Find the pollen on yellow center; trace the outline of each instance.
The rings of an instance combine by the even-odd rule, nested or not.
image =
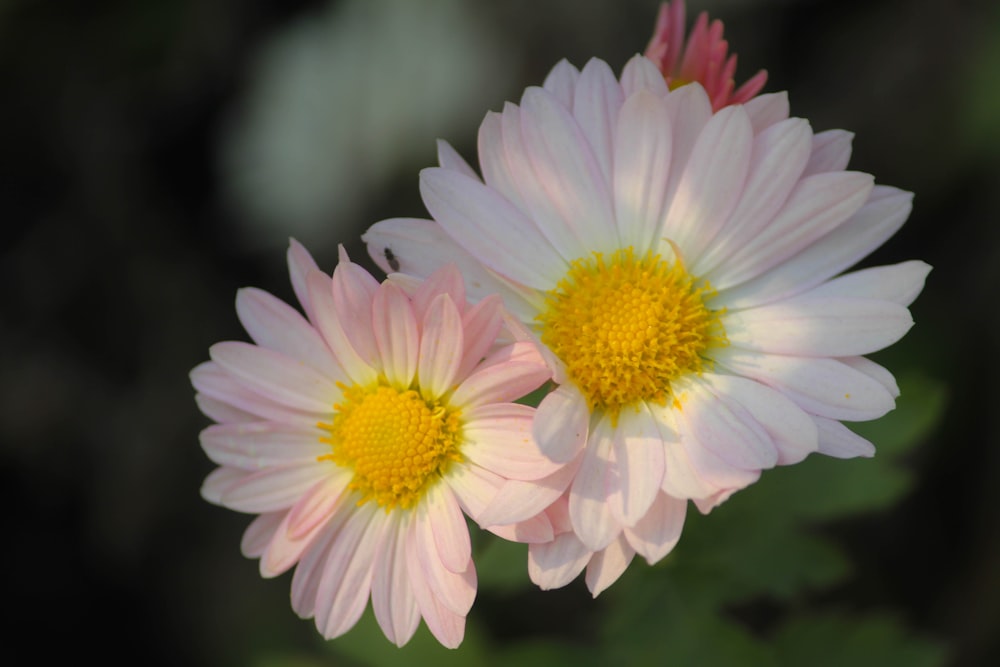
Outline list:
[[[718,312],[706,308],[705,299],[712,295],[710,285],[693,279],[680,261],[668,262],[652,252],[638,258],[630,247],[615,252],[606,258],[600,253],[574,261],[565,277],[546,296],[546,307],[538,319],[542,341],[565,363],[569,379],[581,390],[592,410],[599,409],[608,413],[616,420],[622,408],[644,401],[665,405],[672,397],[671,382],[683,375],[700,372],[706,362],[703,354],[709,347],[727,344]]]
[[[434,483],[452,462],[461,460],[459,449],[461,424],[458,412],[436,402],[429,402],[413,389],[401,390],[382,384],[371,387],[344,387],[343,402],[334,406],[335,413],[331,424],[320,423],[319,427],[328,432],[321,440],[331,445],[332,453],[321,458],[331,460],[341,466],[353,469],[354,475],[349,487],[362,493],[360,504],[373,500],[388,511],[397,507],[405,509],[415,505],[430,485]]]

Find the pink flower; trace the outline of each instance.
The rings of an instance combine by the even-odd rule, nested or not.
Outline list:
[[[436,271],[425,281],[379,282],[349,260],[343,250],[332,279],[318,270],[306,250],[293,241],[288,256],[292,285],[307,317],[264,291],[244,288],[237,296],[237,314],[255,343],[223,342],[210,347],[211,360],[193,369],[191,376],[201,410],[218,423],[203,430],[200,441],[207,455],[220,466],[206,478],[202,492],[208,501],[257,516],[245,533],[241,548],[246,556],[260,558],[261,576],[274,577],[296,565],[291,594],[292,607],[301,617],[315,617],[316,626],[327,639],[343,634],[356,623],[370,597],[377,621],[390,640],[401,646],[409,640],[422,617],[437,640],[452,648],[463,639],[465,619],[476,593],[476,576],[464,513],[475,519],[508,480],[537,480],[560,468],[541,454],[530,435],[534,409],[511,402],[540,386],[551,375],[532,342],[496,343],[498,335],[509,337],[499,296],[483,298],[474,306],[467,305],[462,278],[451,265]]]
[[[789,117],[785,94],[762,95],[716,112],[699,82],[670,90],[653,62],[637,55],[617,80],[606,63],[593,59],[581,70],[561,61],[540,88],[528,88],[518,104],[487,115],[478,134],[482,178],[446,144],[440,144],[440,167],[421,172],[421,195],[434,220],[395,219],[378,222],[364,236],[373,257],[387,269],[383,251],[391,246],[397,271],[423,277],[450,261],[464,273],[472,301],[496,292],[541,346],[559,386],[540,402],[532,431],[544,454],[564,467],[541,480],[509,482],[479,519],[484,525],[509,523],[508,535],[528,521],[548,523],[555,536],[552,544],[528,538],[532,579],[544,588],[562,585],[585,567],[595,595],[618,576],[636,552],[652,563],[664,556],[678,539],[688,498],[704,513],[758,479],[763,470],[800,461],[814,451],[837,457],[872,456],[874,448],[840,422],[877,419],[893,408],[898,389],[889,371],[863,356],[898,341],[913,324],[907,307],[920,292],[930,267],[918,260],[839,275],[890,237],[909,215],[911,194],[875,184],[869,174],[846,171],[853,135],[837,130],[814,134],[807,121]],[[519,515],[500,501],[527,485],[536,485],[535,495]]]
[[[684,33],[685,25],[685,0],[674,0],[661,5],[652,39],[647,47],[645,54],[661,71],[670,89],[694,82],[700,83],[706,90],[714,112],[732,104],[743,104],[757,95],[766,83],[767,73],[761,70],[734,92],[734,78],[737,62],[737,55],[728,56],[728,43],[723,38],[724,23],[717,19],[709,23],[707,12],[700,13],[685,45]]]

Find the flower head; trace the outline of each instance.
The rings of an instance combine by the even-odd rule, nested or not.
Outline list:
[[[653,35],[644,55],[657,65],[671,89],[696,81],[704,87],[715,111],[731,104],[743,104],[757,95],[766,83],[767,73],[761,70],[736,90],[734,78],[737,62],[737,55],[728,55],[728,43],[723,37],[724,25],[719,19],[709,22],[707,12],[701,11],[685,45],[685,0],[675,0],[661,4]]]
[[[530,435],[533,409],[511,402],[540,386],[551,374],[531,341],[496,343],[506,328],[500,297],[487,298],[468,306],[461,277],[452,266],[443,267],[421,283],[403,280],[379,283],[343,253],[332,278],[319,271],[306,250],[293,241],[288,255],[292,282],[306,317],[273,296],[254,288],[239,291],[236,311],[255,344],[225,341],[210,348],[211,361],[194,368],[191,375],[201,410],[218,423],[201,432],[201,445],[219,467],[205,479],[203,497],[234,510],[261,515],[247,529],[241,549],[249,557],[259,557],[262,576],[273,577],[297,565],[292,582],[292,606],[301,617],[315,617],[317,628],[328,638],[343,634],[356,623],[370,596],[376,617],[387,637],[400,646],[409,640],[422,617],[437,639],[451,648],[460,643],[477,585],[464,513],[475,519],[507,482],[541,479],[559,468],[541,454]],[[517,501],[516,488],[506,494]]]
[[[869,174],[846,171],[852,135],[838,130],[814,134],[805,119],[789,118],[785,94],[764,95],[714,111],[709,95],[699,82],[670,90],[654,63],[637,55],[617,80],[604,62],[592,59],[581,71],[562,61],[539,88],[528,88],[518,104],[487,115],[478,134],[482,179],[445,144],[440,145],[440,167],[421,172],[421,193],[434,221],[395,219],[378,223],[365,234],[371,255],[385,267],[384,248],[391,247],[400,272],[424,277],[447,260],[462,268],[473,301],[496,291],[541,345],[558,385],[538,406],[532,431],[545,455],[564,467],[539,484],[534,506],[556,537],[531,544],[532,578],[543,587],[559,586],[586,566],[594,593],[615,580],[635,552],[655,563],[676,543],[688,498],[704,513],[759,478],[762,470],[799,461],[816,451],[837,457],[870,456],[874,449],[840,422],[876,419],[892,409],[898,391],[891,373],[863,356],[898,341],[913,324],[907,307],[920,291],[929,267],[918,260],[837,276],[891,236],[909,215],[911,194],[875,184]],[[485,524],[528,520],[495,504],[479,517]]]

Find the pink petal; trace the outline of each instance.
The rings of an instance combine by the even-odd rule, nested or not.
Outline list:
[[[418,325],[409,300],[402,289],[391,283],[387,282],[381,285],[374,298],[372,314],[373,330],[384,373],[390,384],[399,389],[407,388],[412,384],[417,368],[419,356],[419,342]]]
[[[195,397],[195,401],[199,409],[202,413],[213,421],[222,424],[230,424],[256,422],[262,419],[258,416],[234,407],[228,404],[205,395],[201,393],[196,393]]]
[[[344,329],[353,348],[369,365],[378,365],[378,353],[372,327],[372,304],[380,284],[365,269],[349,260],[342,246],[340,248],[341,258],[330,283],[335,311],[340,322],[351,324]]]
[[[666,556],[678,542],[681,535],[686,513],[687,501],[674,498],[664,493],[660,492],[648,511],[633,527],[625,529],[624,534],[630,545],[652,565]]]
[[[319,442],[320,432],[317,428],[306,429],[274,422],[253,422],[211,425],[200,433],[200,442],[208,457],[215,463],[251,471],[278,465],[315,462],[317,458],[330,452],[329,445]]]
[[[448,263],[435,270],[427,279],[418,284],[411,296],[412,304],[417,321],[422,322],[425,318],[427,310],[434,299],[443,294],[448,295],[459,314],[463,313],[467,304],[464,285],[462,275],[454,264]]]
[[[898,398],[900,394],[900,390],[892,373],[880,365],[864,357],[844,357],[839,359],[840,362],[866,375],[881,384],[890,394],[894,398]]]
[[[508,402],[521,398],[539,387],[550,377],[551,373],[539,354],[534,344],[525,342],[505,346],[492,354],[471,374],[463,380],[452,396],[452,405],[472,407],[489,403]]]
[[[375,556],[382,542],[383,533],[387,523],[384,512],[373,503],[367,503],[355,508],[332,542],[316,596],[315,620],[317,628],[325,638],[331,639],[344,633],[356,624],[366,606],[370,592]]]
[[[788,118],[789,114],[789,104],[787,92],[782,92],[758,95],[743,105],[751,120],[755,134],[760,133],[772,125]]]
[[[503,324],[502,300],[499,295],[494,294],[487,297],[474,306],[466,310],[462,316],[462,323],[464,347],[462,351],[461,358],[455,376],[464,378],[469,375],[475,366],[486,356],[494,344]]]
[[[421,564],[417,542],[415,525],[411,525],[409,533],[404,537],[407,569],[409,576],[409,581],[421,613],[429,630],[442,645],[449,648],[456,648],[464,638],[465,615],[456,613],[447,607],[432,591]]]
[[[719,488],[704,478],[694,466],[680,438],[676,424],[676,416],[673,407],[649,406],[664,443],[664,475],[661,488],[668,495],[682,499],[707,497],[717,492]]]
[[[244,532],[240,546],[242,554],[248,558],[258,558],[264,553],[287,514],[284,510],[275,512],[265,513],[258,516],[252,521]]]
[[[482,510],[472,517],[482,526],[508,525],[525,521],[545,510],[562,496],[573,480],[583,458],[582,454],[578,459],[562,466],[551,474],[540,479],[531,481],[509,480],[503,483],[496,494]]]
[[[296,410],[274,402],[252,391],[214,362],[204,362],[191,371],[190,378],[193,386],[206,398],[220,402],[231,409],[226,416],[241,417],[241,413],[253,415],[252,421],[268,420],[297,426],[301,428],[315,427],[318,415],[312,412]],[[330,412],[328,407],[324,414]]]
[[[534,409],[520,404],[488,404],[474,409],[465,414],[463,455],[476,464],[509,479],[535,480],[553,473],[560,466],[543,456],[530,434]]]
[[[267,468],[246,476],[227,488],[221,498],[222,504],[234,510],[251,513],[270,512],[290,508],[312,487],[333,473],[336,468],[334,463],[323,461],[300,465],[291,465]]]
[[[407,643],[414,633],[420,621],[420,611],[408,577],[405,547],[409,523],[404,517],[410,517],[409,513],[390,513],[384,541],[376,556],[373,575],[371,595],[373,611],[377,621],[388,639],[400,647]]]
[[[303,618],[315,617],[316,609],[317,593],[329,554],[330,548],[337,534],[345,522],[353,513],[350,503],[345,503],[342,507],[342,511],[336,513],[308,548],[302,555],[292,577],[291,594],[291,605],[296,614]]]
[[[488,526],[487,530],[506,540],[519,543],[538,544],[550,542],[554,539],[555,535],[552,524],[544,513],[513,524],[500,526]]]
[[[251,337],[259,346],[279,352],[293,359],[303,362],[334,380],[342,379],[344,375],[320,335],[295,309],[268,293],[254,288],[244,288],[237,293],[236,309],[241,322]]]
[[[590,411],[585,398],[573,384],[563,384],[544,398],[539,405],[534,418],[533,435],[540,449],[545,456],[558,463],[565,463],[576,457],[587,441],[589,430]]]
[[[623,69],[621,77],[621,85],[626,97],[631,95],[640,90],[646,89],[660,96],[665,96],[669,92],[663,76],[653,63],[644,57],[636,54],[628,61]]]
[[[438,556],[445,567],[453,573],[462,573],[467,569],[471,556],[471,545],[468,527],[458,502],[452,491],[446,484],[439,483],[431,486],[417,508],[418,519],[431,526]]]
[[[474,519],[486,508],[496,495],[505,480],[496,474],[472,464],[453,465],[449,470],[444,480],[455,494],[463,511]]]
[[[623,534],[616,539],[604,549],[595,553],[588,564],[585,577],[588,588],[595,598],[622,575],[634,557],[635,551],[627,542]]]
[[[299,361],[294,360],[280,353],[243,342],[223,342],[214,344],[209,350],[211,358],[225,371],[256,393],[272,401],[297,410],[319,413],[329,412],[341,393],[331,379]]]
[[[340,496],[339,492],[332,494],[328,492],[324,483],[320,482],[304,495],[285,517],[263,554],[259,564],[262,577],[269,578],[282,574],[297,563],[306,549],[310,547],[317,536],[332,518]],[[313,520],[298,526],[294,531],[292,525],[296,520],[296,509],[303,505],[316,505],[317,499],[323,502],[323,512],[314,512]]]
[[[458,572],[451,572],[442,562],[435,539],[435,528],[432,523],[439,519],[418,509],[411,531],[411,539],[415,541],[415,552],[426,582],[437,599],[453,612],[465,616],[471,607],[475,597],[477,583],[475,570],[470,556]]]
[[[576,578],[590,560],[592,553],[571,531],[557,536],[550,542],[529,545],[528,570],[530,579],[544,591],[563,587]]]
[[[227,490],[235,484],[249,476],[248,472],[229,467],[219,467],[212,471],[203,482],[200,491],[201,496],[207,501],[214,504],[221,505],[223,496]]]
[[[378,373],[355,347],[345,329],[336,307],[331,281],[322,273],[315,271],[309,274],[306,279],[313,310],[313,322],[322,335],[349,378],[357,385],[370,385],[377,381]]]
[[[287,255],[290,277],[293,290],[307,317],[310,321],[314,321],[311,303],[306,285],[306,276],[313,270],[318,270],[318,266],[305,248],[296,239],[291,239]]]
[[[422,323],[417,370],[421,392],[426,396],[440,397],[450,391],[453,387],[462,357],[460,353],[465,347],[463,327],[460,314],[449,294],[439,294],[431,303],[427,310]]]

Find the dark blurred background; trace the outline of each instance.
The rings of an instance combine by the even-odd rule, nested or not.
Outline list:
[[[481,115],[535,83],[563,56],[581,67],[591,55],[606,59],[616,71],[649,40],[658,3],[577,1],[149,0],[86,3],[7,0],[0,4],[0,217],[3,231],[0,244],[0,493],[10,513],[2,548],[7,653],[30,649],[41,665],[70,656],[139,664],[264,665],[276,654],[317,660],[324,648],[311,623],[296,619],[288,605],[288,576],[265,582],[237,549],[247,518],[206,504],[197,492],[210,468],[196,437],[208,421],[196,411],[187,374],[219,339],[245,339],[232,306],[236,288],[254,284],[290,300],[284,255],[289,235],[304,241],[325,269],[332,270],[338,242],[362,260],[359,234],[371,223],[390,216],[423,216],[416,172],[434,161],[435,138],[447,138],[471,161]],[[726,37],[739,54],[738,83],[762,67],[770,71],[766,92],[790,90],[793,114],[810,119],[815,130],[845,128],[856,132],[852,167],[917,194],[911,220],[868,264],[920,258],[936,267],[913,311],[917,324],[902,344],[880,360],[946,385],[948,408],[939,425],[906,461],[917,481],[900,505],[835,528],[855,563],[854,577],[826,595],[841,607],[894,609],[915,632],[943,643],[953,665],[1000,664],[1000,446],[995,409],[1000,402],[997,293],[1000,282],[1000,11],[988,0],[689,0],[689,23],[701,8],[726,21]],[[589,597],[576,586],[518,602],[555,617]],[[497,637],[523,630],[492,626]]]

